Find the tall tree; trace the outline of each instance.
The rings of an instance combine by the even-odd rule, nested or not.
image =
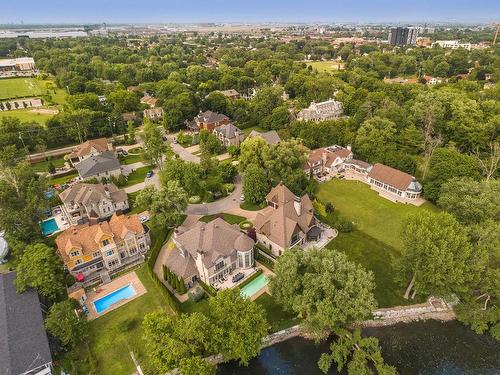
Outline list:
[[[265,156],[269,150],[269,146],[263,138],[259,137],[255,137],[251,138],[248,138],[241,144],[240,149],[240,154],[238,167],[240,172],[244,173],[248,165],[252,164],[264,168]]]
[[[332,250],[323,250],[313,249],[306,252],[298,249],[289,249],[275,263],[274,271],[276,275],[270,282],[270,291],[277,302],[287,310],[294,312],[303,318],[305,326],[316,338],[320,338],[337,327],[347,325],[355,321],[366,319],[376,307],[376,303],[373,293],[375,287],[373,274],[364,270],[361,266],[349,261],[345,254]]]
[[[55,250],[42,243],[35,243],[27,246],[18,264],[17,269],[16,282],[17,290],[21,293],[25,291],[28,287],[32,287],[41,295],[51,300],[55,300],[64,294],[65,290],[64,285],[63,270],[61,262],[57,256]]]
[[[157,125],[156,125],[150,121],[146,121],[145,123],[143,132],[141,136],[144,143],[145,157],[150,160],[161,170],[163,166],[163,159],[165,155],[169,150],[167,144],[163,141],[161,132]]]
[[[395,264],[397,271],[397,279],[407,286],[404,298],[414,297],[417,293],[422,296],[435,295],[448,295],[452,293],[465,292],[484,270],[487,260],[487,255],[483,252],[474,251],[469,241],[466,230],[461,226],[453,216],[447,213],[435,213],[427,211],[421,211],[408,217],[402,231],[403,247],[401,257],[396,260]]]
[[[80,316],[75,313],[78,304],[75,300],[69,299],[56,303],[51,306],[45,322],[45,326],[48,332],[60,340],[63,345],[72,348],[81,343],[87,342],[88,334],[88,327],[86,318]]]
[[[238,360],[240,364],[247,365],[250,359],[258,355],[261,348],[262,340],[267,334],[269,327],[266,318],[266,313],[262,306],[241,296],[238,288],[221,290],[215,297],[209,299],[209,315],[213,330],[212,342],[216,353],[221,353],[226,361]]]
[[[326,374],[330,368],[333,362],[337,362],[337,369],[340,373],[347,363],[347,374],[352,375],[364,374],[397,375],[396,369],[384,362],[379,344],[377,338],[371,337],[362,337],[361,332],[358,328],[354,332],[344,329],[336,329],[335,332],[336,339],[330,345],[330,353],[326,353],[322,354],[318,363],[321,370]]]
[[[151,220],[154,225],[158,225],[164,228],[171,228],[181,224],[184,217],[184,213],[187,207],[187,195],[180,185],[178,181],[174,180],[175,181],[168,181],[166,185],[157,190],[154,186],[148,186],[139,192],[136,198],[136,205],[143,207],[147,207],[152,216]]]
[[[374,117],[364,122],[358,131],[355,143],[357,151],[372,163],[383,162],[386,154],[395,149],[396,132],[395,125],[392,121],[378,117]]]
[[[270,185],[265,172],[263,168],[255,164],[251,164],[247,166],[243,182],[243,191],[246,201],[256,204],[262,203],[270,190]]]

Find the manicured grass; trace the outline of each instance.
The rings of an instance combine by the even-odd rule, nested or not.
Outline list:
[[[31,123],[35,122],[44,125],[48,120],[54,116],[53,114],[38,113],[32,112],[33,108],[26,109],[20,109],[0,112],[0,118],[5,117],[13,117],[18,119],[22,122],[27,122]]]
[[[52,185],[58,184],[62,184],[66,183],[73,178],[77,177],[79,172],[75,171],[67,175],[55,178],[49,180],[49,183]]]
[[[224,220],[230,224],[238,224],[246,220],[246,218],[241,216],[229,214],[227,213],[220,213],[222,214],[217,214],[204,216],[199,220],[206,223],[207,223],[213,220],[218,217],[220,217]]]
[[[31,169],[35,172],[48,172],[48,163],[50,163],[46,160],[44,161],[39,162],[32,164],[31,165]],[[52,165],[53,163],[54,167],[59,168],[63,167],[65,163],[64,156],[62,156],[52,159],[51,158]]]
[[[129,155],[130,154],[140,154],[144,153],[144,149],[141,147],[135,147],[128,150]]]
[[[147,172],[153,170],[153,166],[146,166],[144,167],[138,168],[128,175],[127,182],[124,186],[125,187],[131,186],[139,183],[144,182]]]
[[[293,326],[300,323],[300,319],[294,314],[283,310],[275,301],[273,297],[267,293],[264,293],[255,300],[255,302],[264,307],[265,311],[266,311],[267,319],[271,327],[271,332],[276,332]]]
[[[132,155],[130,154],[126,156],[119,156],[118,158],[120,162],[123,166],[124,163],[126,165],[144,161],[144,158],[142,154],[137,154]]]
[[[312,67],[312,68],[317,70],[319,72],[326,72],[328,73],[338,71],[338,63],[335,61],[316,61],[312,62],[308,62],[307,65]],[[343,64],[344,63],[340,63],[341,68],[342,70]]]
[[[248,202],[245,201],[240,204],[240,208],[244,210],[251,211],[257,211],[262,209],[261,205],[259,205],[249,202]]]
[[[208,305],[209,297],[204,297],[204,298],[197,302],[191,301],[193,300],[188,300],[185,302],[181,304],[181,309],[183,313],[187,313],[190,314],[194,312],[200,312],[206,314],[208,313],[209,303]]]
[[[129,353],[132,351],[135,355],[145,373],[152,373],[149,363],[149,359],[142,333],[142,322],[145,315],[150,312],[159,311],[171,312],[162,294],[148,273],[146,263],[135,271],[148,292],[144,295],[131,301],[125,305],[94,320],[89,323],[89,347],[96,364],[96,370],[92,372],[104,375],[125,374],[132,374],[135,368]],[[73,374],[89,374],[89,364],[84,359],[85,349],[79,348],[65,355],[62,361],[63,368]]]
[[[135,203],[136,198],[140,191],[138,191],[133,193],[127,194],[128,198],[129,206],[130,210],[129,214],[137,214],[142,212],[146,210],[146,208],[141,206],[137,206]]]
[[[381,197],[366,184],[358,181],[351,181],[334,179],[319,186],[318,197],[324,203],[329,202],[333,203],[336,213],[341,215],[353,221],[357,229],[393,248],[399,251],[402,245],[400,234],[403,221],[407,215],[425,209],[437,210],[437,208],[429,203],[425,203],[422,207],[417,207],[409,204],[395,203]]]
[[[36,96],[43,95],[46,91],[43,82],[38,80],[34,78],[11,78],[7,79],[0,79],[0,99],[5,99],[25,97]]]
[[[363,266],[364,268],[373,272],[375,279],[376,287],[374,293],[379,307],[387,307],[411,304],[416,303],[414,299],[410,301],[403,298],[404,289],[397,284],[394,280],[395,272],[393,266],[393,260],[399,256],[399,253],[393,248],[358,230],[356,230],[351,233],[340,233],[338,237],[328,244],[324,250],[333,249],[341,251],[348,255],[351,260]]]

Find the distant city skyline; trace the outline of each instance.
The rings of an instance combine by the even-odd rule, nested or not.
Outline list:
[[[350,1],[330,0],[255,0],[248,1],[232,0],[64,0],[24,0],[22,6],[12,0],[1,5],[0,24],[19,23],[31,24],[56,23],[168,23],[234,22],[239,23],[278,22],[322,23],[326,22],[365,23],[431,23],[435,22],[464,23],[485,23],[500,21],[500,0],[479,0],[474,2],[461,0],[423,0],[415,1],[373,0],[354,0]]]

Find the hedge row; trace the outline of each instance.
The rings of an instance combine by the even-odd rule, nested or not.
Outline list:
[[[211,286],[206,284],[200,279],[197,280],[199,284],[210,296],[214,297],[217,293],[217,292],[214,287]]]
[[[254,255],[255,259],[258,261],[270,270],[273,271],[274,271],[274,262],[259,253],[259,251],[256,251]]]

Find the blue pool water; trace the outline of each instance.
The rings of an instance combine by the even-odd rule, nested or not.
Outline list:
[[[131,284],[125,286],[97,300],[93,302],[96,312],[100,313],[104,311],[114,304],[120,301],[131,297],[136,294],[135,290]]]
[[[56,232],[60,229],[57,224],[56,219],[52,218],[41,222],[41,229],[44,236],[48,236]]]
[[[267,277],[263,274],[261,274],[253,280],[248,284],[243,287],[240,292],[241,296],[248,298],[255,294],[256,293],[268,283],[268,281]]]

